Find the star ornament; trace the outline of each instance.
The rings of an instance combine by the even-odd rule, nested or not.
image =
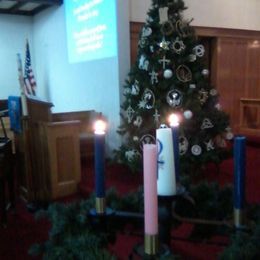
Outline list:
[[[169,46],[171,42],[170,41],[166,41],[164,37],[163,40],[158,44],[160,48],[162,48],[164,50],[169,50],[170,49]]]

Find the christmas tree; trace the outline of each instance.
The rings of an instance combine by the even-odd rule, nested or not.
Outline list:
[[[156,129],[163,124],[168,124],[168,118],[171,113],[177,114],[180,120],[179,135],[179,146],[181,173],[189,173],[209,162],[220,163],[227,153],[226,140],[232,139],[233,135],[229,126],[229,116],[222,111],[218,101],[218,92],[209,82],[209,71],[204,64],[205,49],[196,36],[194,30],[190,25],[190,21],[186,21],[183,17],[183,12],[186,8],[183,0],[153,0],[151,8],[148,12],[146,21],[140,33],[138,45],[138,52],[136,61],[130,71],[124,87],[124,99],[121,116],[122,121],[117,132],[124,137],[124,142],[119,149],[114,152],[116,160],[127,165],[134,171],[142,168],[142,147],[144,143],[156,143],[155,135]]]

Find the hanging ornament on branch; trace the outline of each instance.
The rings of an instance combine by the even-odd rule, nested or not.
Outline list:
[[[214,150],[215,149],[214,144],[211,138],[207,143],[207,141],[205,142],[204,143],[206,147],[206,150],[209,151]]]
[[[170,61],[168,58],[167,60],[164,54],[163,58],[158,60],[159,63],[163,65],[163,69],[165,69],[166,65],[167,65],[171,62]]]
[[[170,41],[166,41],[164,37],[163,37],[162,41],[158,44],[160,48],[162,48],[164,50],[169,50],[170,48],[169,47],[171,43]]]
[[[180,135],[179,138],[179,151],[180,155],[184,155],[187,151],[189,146],[189,143],[187,139],[184,135]]]
[[[202,105],[207,101],[208,97],[208,92],[206,90],[202,89],[201,89],[198,94],[199,94],[199,100]]]
[[[137,116],[133,124],[139,128],[140,128],[140,127],[142,124],[143,120],[141,116]]]
[[[167,93],[166,99],[168,104],[172,107],[177,107],[181,106],[182,102],[182,93],[179,91],[175,89],[172,90]]]
[[[184,51],[186,46],[184,44],[182,40],[181,41],[178,37],[173,41],[172,46],[172,48],[175,53],[179,54],[183,51]]]
[[[205,49],[203,45],[198,45],[193,48],[193,53],[198,57],[203,57],[205,53]]]
[[[126,110],[126,113],[128,121],[128,123],[131,123],[135,112],[131,106],[130,104]]]
[[[179,65],[177,69],[176,70],[176,75],[179,81],[184,82],[186,82],[191,81],[192,77],[192,74],[190,69],[185,65]]]
[[[208,77],[209,75],[209,70],[207,69],[203,69],[202,72],[201,72],[204,77]]]
[[[194,145],[191,147],[191,151],[193,155],[198,156],[202,153],[202,147],[201,149],[200,145],[196,144],[198,145]]]
[[[165,22],[161,25],[161,33],[164,35],[168,36],[172,35],[173,31],[174,33],[174,28],[173,24],[170,20]]]
[[[131,149],[133,150],[129,150],[125,152],[125,158],[130,162],[141,157],[140,153],[135,149]]]
[[[175,26],[176,28],[177,33],[183,38],[189,37],[192,33],[191,28],[189,25],[192,21],[193,20],[192,18],[189,22],[180,20],[177,21]]]
[[[138,106],[140,107],[138,108],[152,109],[154,107],[155,99],[154,93],[149,89],[146,89],[143,94],[142,100],[140,101]]]
[[[155,114],[153,115],[154,119],[155,122],[158,127],[159,124],[159,119],[160,115],[157,109],[155,109]]]
[[[143,27],[142,32],[142,36],[140,36],[145,38],[148,37],[152,34],[152,29],[149,27]]]
[[[173,73],[171,69],[166,69],[163,74],[164,78],[168,79],[172,77],[173,75]]]
[[[146,59],[145,55],[141,55],[139,61],[139,66],[138,64],[139,69],[147,71],[149,70],[149,63],[148,59]]]
[[[193,114],[192,111],[188,110],[186,110],[185,112],[184,110],[183,116],[184,114],[184,118],[188,120],[192,118]]]
[[[155,144],[156,142],[155,137],[149,134],[145,134],[147,135],[143,135],[140,140],[140,149],[143,150],[143,145],[146,144]]]
[[[152,85],[155,85],[153,84],[158,83],[158,72],[157,74],[154,70],[150,73],[149,74],[151,77],[151,81]]]
[[[162,24],[167,21],[169,20],[168,17],[168,12],[169,8],[167,7],[160,7],[159,10],[159,23]]]
[[[201,128],[200,126],[201,130],[207,129],[215,127],[214,126],[209,118],[205,118],[202,123]]]
[[[140,90],[139,83],[136,79],[135,82],[131,87],[131,95],[136,95],[134,96],[139,95]]]

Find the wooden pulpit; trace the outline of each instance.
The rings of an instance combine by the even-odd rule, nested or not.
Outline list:
[[[56,122],[52,121],[52,115],[51,111],[52,103],[47,102],[31,98],[27,98],[28,115],[22,117],[22,133],[16,136],[17,142],[16,152],[20,167],[19,175],[20,177],[18,181],[20,188],[20,195],[28,202],[48,201],[74,193],[76,193],[81,174],[79,136],[79,132],[80,120],[72,120]]]

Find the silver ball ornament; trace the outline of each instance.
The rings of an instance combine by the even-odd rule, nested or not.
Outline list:
[[[164,78],[168,79],[172,77],[173,73],[172,70],[168,69],[167,68],[164,72],[163,77],[164,75]]]
[[[183,114],[186,120],[187,118],[188,120],[192,118],[193,114],[192,111],[188,110],[186,110],[186,112],[185,110]]]
[[[209,70],[207,69],[203,69],[201,73],[202,73],[203,76],[208,76],[209,74]]]

